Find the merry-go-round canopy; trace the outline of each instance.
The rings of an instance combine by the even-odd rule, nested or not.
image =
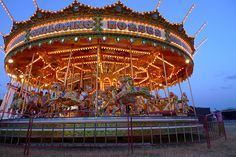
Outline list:
[[[64,83],[69,61],[72,70],[67,77],[69,83],[80,82],[83,74],[83,81],[96,79],[96,68],[98,63],[99,80],[109,83],[117,81],[119,77],[126,75],[133,75],[134,85],[144,86],[151,83],[154,89],[165,83],[164,69],[166,71],[168,86],[172,86],[179,81],[183,81],[192,74],[194,65],[193,61],[194,47],[194,37],[188,36],[184,28],[182,23],[172,23],[166,20],[157,10],[143,13],[137,12],[127,7],[119,1],[114,4],[100,8],[93,7],[74,1],[73,3],[61,10],[55,12],[43,10],[38,8],[34,14],[26,21],[14,22],[11,30],[9,34],[4,36],[5,48],[5,68],[7,72],[16,79],[21,80],[23,75],[27,76],[27,71],[31,70],[31,78],[28,83],[34,85],[40,80],[42,85],[48,85],[54,82],[60,82]]]

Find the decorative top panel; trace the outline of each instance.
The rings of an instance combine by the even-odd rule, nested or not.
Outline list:
[[[96,8],[85,5],[75,1],[67,7],[59,11],[55,12],[41,10],[37,10],[34,14],[29,20],[14,23],[10,33],[4,37],[6,51],[7,53],[13,49],[16,46],[25,42],[41,37],[45,35],[50,36],[66,33],[92,33],[96,32],[105,33],[114,33],[136,35],[142,37],[146,37],[154,39],[172,42],[182,47],[191,54],[194,52],[194,38],[187,35],[184,29],[182,24],[174,24],[169,22],[164,18],[160,14],[157,10],[151,12],[139,13],[141,12],[136,12],[129,8],[124,5],[119,1],[117,3],[101,8]]]

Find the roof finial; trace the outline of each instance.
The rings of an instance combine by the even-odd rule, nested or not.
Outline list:
[[[39,9],[39,7],[36,1],[37,0],[33,0],[34,4],[35,5],[37,10]]]
[[[158,10],[160,6],[161,2],[161,0],[158,0],[157,7],[156,5],[156,10]]]
[[[3,0],[0,0],[0,2],[6,12],[10,18],[13,23],[15,21],[13,17],[4,3]]]
[[[208,41],[208,38],[205,38],[199,45],[195,47],[195,51],[193,55],[194,57],[198,51],[200,47]]]
[[[195,6],[195,4],[193,4],[184,18],[182,22],[183,25],[186,21],[188,17],[191,13]]]
[[[194,38],[203,30],[207,23],[208,22],[204,22],[202,25],[194,35]]]

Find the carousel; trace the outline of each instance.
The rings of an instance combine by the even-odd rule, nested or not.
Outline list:
[[[18,114],[22,115],[33,115],[37,117],[69,117],[92,116],[112,116],[162,114],[187,115],[190,110],[195,113],[194,109],[190,108],[188,104],[189,100],[181,88],[180,83],[188,79],[193,72],[194,63],[193,56],[195,52],[194,41],[195,36],[200,32],[204,25],[199,30],[194,36],[187,35],[183,25],[193,8],[193,5],[181,23],[172,23],[166,20],[158,11],[158,7],[155,11],[141,13],[132,10],[119,1],[114,4],[100,8],[95,8],[75,1],[70,5],[59,11],[54,12],[40,9],[35,0],[36,11],[28,20],[17,22],[13,18],[3,2],[1,1],[5,9],[10,16],[13,22],[12,28],[9,34],[3,35],[4,41],[5,61],[5,69],[11,80],[8,86],[8,91],[1,106],[2,113],[2,117],[8,118]],[[179,85],[181,94],[179,97],[169,90],[169,86]],[[159,90],[164,90],[165,96],[161,98],[158,93]]]
[[[189,36],[184,29],[184,23],[194,7],[193,4],[181,23],[172,23],[165,19],[159,12],[160,0],[154,11],[146,12],[137,12],[127,7],[119,0],[114,4],[98,8],[92,7],[81,3],[75,0],[73,3],[61,10],[53,12],[41,9],[35,0],[36,12],[27,20],[18,22],[14,20],[4,2],[0,1],[13,23],[10,33],[3,36],[5,57],[4,62],[6,73],[11,77],[6,94],[0,107],[0,143],[25,143],[26,151],[30,145],[30,139],[42,144],[49,143],[59,143],[63,145],[66,140],[70,144],[100,143],[140,143],[172,143],[179,143],[181,139],[185,142],[200,142],[203,136],[203,125],[198,123],[189,77],[192,75],[194,66],[193,58],[196,51],[205,41],[198,46],[194,47],[194,40],[206,24],[203,24],[199,30],[193,36]],[[192,103],[192,107],[188,106],[190,101],[181,87],[182,81],[188,81],[189,89]],[[180,95],[174,94],[168,87],[179,86]],[[165,95],[161,97],[158,92],[162,90]]]

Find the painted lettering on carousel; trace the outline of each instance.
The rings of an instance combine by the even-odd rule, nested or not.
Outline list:
[[[95,21],[91,20],[82,20],[78,21],[75,21],[59,23],[52,24],[44,26],[35,29],[33,28],[27,35],[26,32],[23,33],[19,36],[12,40],[12,42],[7,47],[7,51],[11,49],[12,47],[21,42],[25,41],[26,36],[29,36],[31,40],[32,39],[41,35],[44,35],[50,33],[53,35],[53,33],[64,32],[66,32],[78,30],[88,30],[92,31],[94,29],[95,25]],[[125,32],[127,33],[132,32],[141,33],[139,34],[149,35],[153,37],[157,37],[160,39],[164,40],[166,39],[164,30],[163,30],[149,26],[145,26],[140,24],[131,23],[120,21],[102,20],[104,21],[101,21],[103,30],[112,31],[120,31],[121,33]],[[190,48],[178,37],[176,36],[170,35],[170,40],[175,43],[183,47],[183,48],[189,52],[191,52]]]
[[[95,23],[94,21],[90,20],[86,21],[79,21],[69,22],[54,24],[47,26],[42,27],[35,30],[31,31],[31,37],[33,37],[49,33],[56,32],[71,30],[82,29],[92,29],[94,27]]]
[[[137,32],[146,34],[151,35],[156,35],[154,36],[165,38],[164,33],[164,32],[158,29],[155,29],[149,26],[140,25],[132,23],[119,22],[115,21],[104,21],[103,27],[104,25],[106,29],[113,29],[125,31]]]

